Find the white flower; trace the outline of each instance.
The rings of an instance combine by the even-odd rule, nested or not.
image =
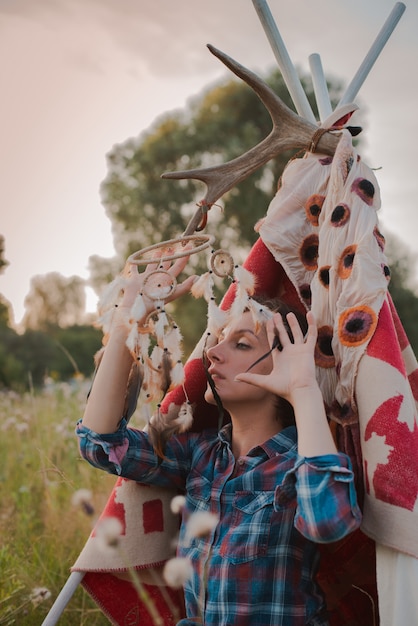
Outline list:
[[[164,567],[163,574],[164,579],[169,586],[175,589],[181,588],[187,580],[191,578],[193,574],[193,570],[192,565],[189,559],[180,557],[176,557],[167,561]]]
[[[32,603],[35,607],[51,597],[51,593],[47,588],[43,587],[37,587],[32,590],[32,591],[30,595],[30,599]]]
[[[171,511],[175,514],[177,514],[181,512],[184,507],[186,501],[185,497],[181,495],[176,495],[171,501],[170,505]]]
[[[96,536],[104,548],[118,548],[123,529],[122,524],[119,519],[112,517],[108,517],[98,522],[96,529]]]
[[[92,492],[87,489],[83,488],[78,490],[73,494],[72,499],[72,505],[76,507],[80,507],[88,515],[94,515],[94,508],[92,502]]]
[[[213,513],[202,511],[197,511],[191,515],[187,523],[186,530],[186,539],[201,538],[210,534],[216,527],[218,523],[218,517]]]

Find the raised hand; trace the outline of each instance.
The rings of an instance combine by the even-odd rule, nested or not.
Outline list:
[[[172,263],[168,261],[163,262],[149,263],[144,272],[138,272],[137,264],[128,263],[124,270],[124,274],[126,281],[121,307],[130,310],[139,294],[142,294],[146,315],[155,310],[155,300],[147,295],[156,289],[160,288],[164,296],[164,302],[170,302],[187,293],[190,289],[196,279],[195,275],[190,276],[180,283],[177,283],[177,278],[185,268],[189,258],[187,255],[179,258]]]
[[[303,388],[317,387],[315,372],[314,352],[317,336],[317,328],[314,316],[310,311],[307,315],[308,331],[305,338],[296,317],[292,312],[287,315],[287,320],[293,336],[292,342],[284,325],[282,317],[278,312],[267,324],[267,332],[270,345],[278,344],[272,351],[273,368],[270,374],[265,375],[255,374],[250,372],[241,374],[236,377],[237,380],[255,385],[265,389],[292,402],[294,392]]]

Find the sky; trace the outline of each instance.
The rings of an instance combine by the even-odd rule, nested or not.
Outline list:
[[[0,276],[0,293],[11,303],[16,323],[21,320],[32,276],[55,272],[87,278],[89,256],[114,257],[111,226],[100,200],[100,185],[107,173],[106,155],[114,145],[141,134],[163,113],[186,106],[189,99],[230,73],[205,47],[209,42],[261,76],[276,66],[275,58],[251,0],[88,0],[0,0],[0,74],[3,94],[0,99],[1,219],[0,233],[5,237],[5,257],[10,264]],[[418,57],[418,1],[406,0],[406,11],[362,87],[356,100],[363,110],[362,157],[376,172],[382,194],[381,229],[396,236],[414,254],[418,227],[418,177],[415,154],[418,137],[418,84],[416,76]],[[267,2],[294,65],[308,73],[310,53],[319,53],[326,78],[350,82],[396,3],[391,0],[271,0]],[[95,311],[96,299],[88,289],[88,310]]]

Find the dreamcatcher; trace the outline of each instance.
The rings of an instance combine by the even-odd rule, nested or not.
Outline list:
[[[137,295],[131,308],[125,312],[124,322],[128,329],[126,344],[132,356],[133,363],[129,380],[127,397],[130,398],[126,412],[131,416],[139,400],[141,417],[147,424],[151,422],[155,407],[159,411],[160,403],[168,392],[179,386],[183,386],[185,400],[175,421],[176,430],[181,432],[189,428],[193,420],[191,404],[183,384],[185,379],[181,329],[165,305],[176,289],[176,278],[166,269],[172,261],[210,249],[207,271],[198,278],[191,288],[192,295],[196,298],[204,298],[207,303],[207,319],[206,336],[216,338],[229,319],[238,316],[245,310],[250,310],[257,329],[272,315],[269,309],[252,299],[255,289],[255,277],[251,272],[235,262],[231,254],[225,250],[213,248],[214,236],[197,234],[183,236],[146,247],[129,256],[124,271],[109,284],[99,301],[99,318],[97,324],[102,328],[105,345],[111,328],[115,310],[119,307],[129,279],[128,272],[151,265],[156,267],[149,268],[144,279],[141,292]],[[215,295],[215,287],[218,280],[223,280],[235,285],[235,299],[230,309],[222,310]],[[144,298],[154,302],[154,310],[148,314]]]

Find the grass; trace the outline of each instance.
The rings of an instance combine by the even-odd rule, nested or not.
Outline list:
[[[93,502],[96,514],[100,514],[115,482],[115,477],[95,470],[80,458],[74,433],[75,424],[82,414],[86,396],[86,388],[80,384],[76,386],[62,385],[52,390],[20,396],[11,392],[0,393],[0,459],[0,625],[37,626],[41,624],[68,577],[70,568],[87,540],[95,520],[95,516],[90,517],[72,504],[72,495],[79,489],[89,489],[93,494]],[[104,626],[110,623],[80,586],[59,620],[59,626]],[[51,596],[38,603],[31,601],[31,595],[36,588],[47,588]]]

